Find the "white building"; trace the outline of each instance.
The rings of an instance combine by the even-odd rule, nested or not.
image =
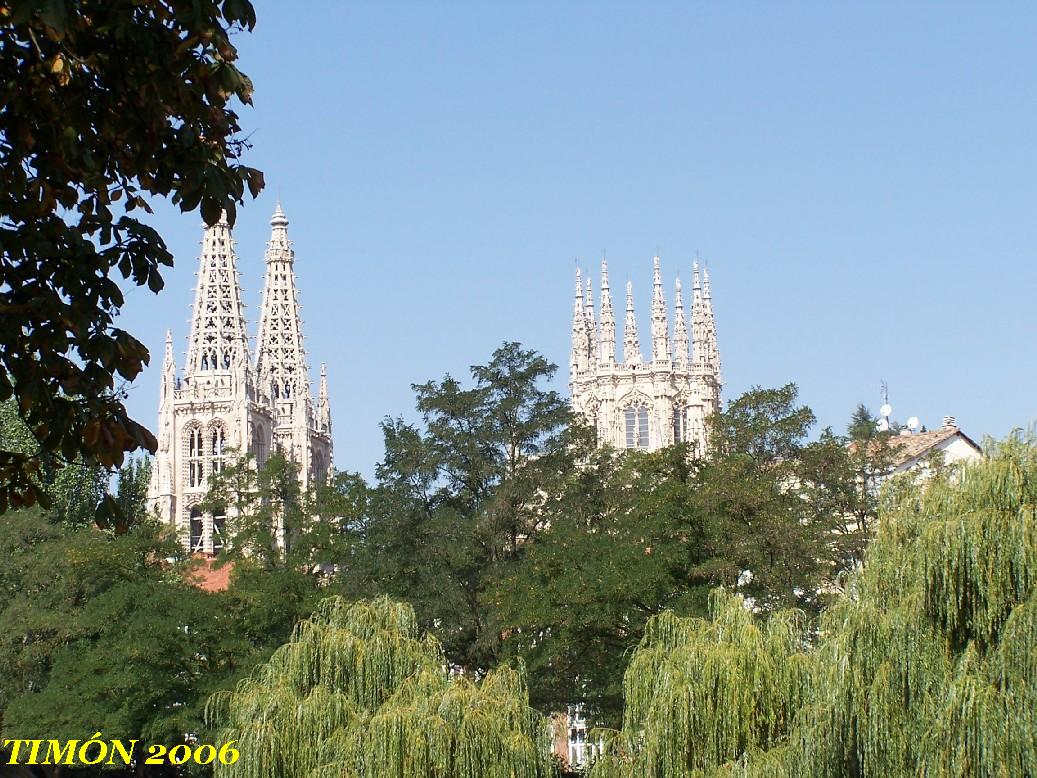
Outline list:
[[[590,278],[584,287],[577,269],[573,320],[570,386],[573,409],[597,430],[599,445],[653,450],[685,441],[705,448],[706,416],[719,410],[722,382],[708,271],[700,275],[697,261],[693,264],[691,332],[689,337],[680,281],[676,281],[672,348],[659,257],[653,259],[653,299],[651,313],[651,359],[643,359],[639,341],[630,281],[626,286],[626,307],[622,361],[616,359],[616,328],[606,262],[602,259],[600,325],[596,317]]]
[[[303,487],[326,476],[332,465],[331,423],[326,374],[322,364],[316,409],[311,394],[294,273],[294,252],[287,236],[288,221],[279,204],[271,221],[272,233],[265,256],[266,274],[255,362],[250,353],[237,261],[230,226],[224,218],[204,231],[186,361],[179,377],[173,356],[172,333],[167,331],[159,404],[158,449],[153,465],[147,504],[163,519],[175,525],[186,548],[192,552],[218,553],[224,542],[224,516],[204,514],[197,506],[207,491],[209,476],[223,468],[229,448],[253,455],[261,464],[272,450],[281,450],[299,465]]]
[[[958,428],[955,417],[945,415],[942,428],[936,430],[914,433],[903,433],[889,439],[892,469],[889,475],[895,475],[913,470],[923,477],[928,476],[930,458],[937,454],[944,465],[949,465],[958,463],[975,461],[982,458],[982,450],[976,443]]]

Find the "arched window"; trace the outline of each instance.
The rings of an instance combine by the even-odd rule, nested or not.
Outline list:
[[[635,448],[647,449],[649,445],[648,418],[648,407],[644,405],[635,405],[625,409],[626,448],[631,449]]]
[[[252,444],[252,452],[255,458],[257,467],[261,467],[265,462],[268,454],[263,431],[259,426],[253,429]]]
[[[189,548],[191,553],[200,552],[204,550],[204,522],[201,510],[197,507],[193,507],[190,512],[189,529]]]
[[[223,511],[213,514],[212,543],[212,550],[213,554],[219,554],[224,547],[225,543],[225,529],[226,517]]]
[[[313,451],[311,458],[311,478],[318,483],[324,482],[327,474],[327,467],[323,454],[317,451]]]
[[[210,472],[217,473],[223,469],[224,465],[224,457],[226,441],[225,430],[222,425],[217,425],[212,428],[210,432],[210,451],[211,461]]]
[[[195,427],[188,430],[187,435],[187,443],[188,487],[199,487],[204,484],[205,474],[202,429]]]
[[[673,410],[673,439],[675,444],[683,443],[688,441],[687,407],[682,405],[676,405]]]

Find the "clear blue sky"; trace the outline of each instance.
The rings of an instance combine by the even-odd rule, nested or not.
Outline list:
[[[932,428],[949,412],[971,436],[1000,435],[1037,417],[1033,339],[1037,325],[1037,6],[1024,4],[664,3],[358,3],[257,1],[257,30],[238,37],[242,68],[255,80],[255,106],[240,113],[254,147],[246,161],[266,172],[267,191],[242,212],[235,233],[253,335],[259,306],[268,221],[278,194],[291,221],[310,366],[328,362],[337,467],[371,474],[383,451],[378,423],[386,415],[414,415],[411,385],[482,362],[506,339],[538,349],[560,366],[556,387],[566,394],[574,258],[595,271],[603,248],[608,254],[614,290],[632,278],[646,350],[652,254],[660,250],[670,303],[675,274],[687,281],[696,249],[710,265],[728,400],[752,386],[796,382],[822,424],[842,428],[858,400],[879,407],[879,379],[887,380],[896,417],[918,416]],[[142,422],[155,423],[163,339],[169,326],[182,364],[200,237],[200,218],[162,209],[154,220],[178,259],[160,296],[133,290],[121,323],[152,349],[152,366],[130,389],[129,409]]]

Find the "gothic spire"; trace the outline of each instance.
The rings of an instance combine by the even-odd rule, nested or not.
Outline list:
[[[689,358],[689,337],[686,324],[680,279],[677,277],[675,292],[674,358],[678,369],[687,370]]]
[[[628,281],[626,287],[626,316],[624,330],[624,362],[628,364],[640,364],[642,360],[639,344],[636,319],[634,309],[632,291],[632,282]]]
[[[609,285],[607,262],[603,256],[601,264],[601,315],[600,320],[599,363],[610,365],[615,364],[616,340],[616,327]]]
[[[722,383],[719,350],[717,340],[717,334],[710,289],[708,268],[703,268],[703,299],[705,322],[705,329],[707,362],[718,383]]]
[[[653,297],[651,318],[652,348],[652,361],[669,361],[670,357],[669,349],[667,313],[661,277],[660,258],[656,255],[653,259]]]
[[[278,202],[270,223],[272,228],[270,240],[265,254],[266,272],[257,342],[256,370],[260,385],[275,400],[301,398],[308,402],[310,397],[310,384],[303,343],[302,328],[294,270],[294,250],[287,234],[288,220]]]
[[[580,269],[576,270],[572,333],[571,364],[571,374],[575,376],[578,372],[585,371],[588,367],[588,353],[589,347],[582,279]]]
[[[325,363],[321,363],[318,396],[318,426],[320,430],[330,434],[331,430],[331,415],[327,383],[327,373]]]
[[[216,372],[247,371],[249,348],[237,263],[230,226],[224,213],[215,225],[206,228],[203,237],[185,372],[197,385],[198,381]]]

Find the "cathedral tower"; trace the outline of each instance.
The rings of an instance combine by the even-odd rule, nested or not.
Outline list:
[[[177,375],[171,333],[167,332],[159,399],[158,451],[153,464],[147,504],[176,528],[185,546],[192,553],[218,554],[225,542],[225,515],[204,514],[198,506],[208,490],[210,476],[224,467],[231,449],[253,455],[259,464],[277,447],[300,464],[304,487],[316,477],[323,478],[331,466],[330,410],[325,373],[322,369],[320,403],[314,412],[304,354],[293,265],[294,255],[286,230],[288,222],[279,206],[272,219],[273,233],[266,254],[267,276],[256,366],[251,359],[240,281],[231,229],[225,218],[204,230],[186,358],[181,376]]]
[[[653,289],[651,313],[651,359],[646,362],[641,353],[631,282],[627,283],[622,362],[616,359],[616,333],[607,264],[602,259],[600,331],[595,331],[594,310],[577,271],[570,383],[573,410],[581,414],[596,429],[599,442],[621,448],[655,449],[681,442],[693,443],[703,450],[706,442],[706,417],[720,409],[720,360],[707,274],[700,279],[697,261],[693,267],[693,291],[690,339],[680,281],[676,280],[673,337],[671,341],[659,256],[653,259]]]

